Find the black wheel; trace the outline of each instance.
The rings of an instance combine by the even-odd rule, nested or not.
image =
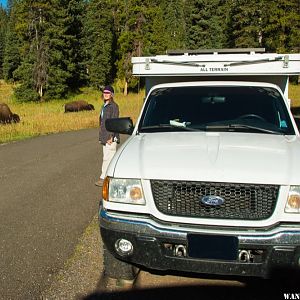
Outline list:
[[[105,246],[103,243],[103,259],[104,275],[111,278],[117,279],[130,280],[134,280],[136,277],[138,272],[138,268],[130,264],[120,260],[114,257]]]
[[[258,115],[254,114],[244,114],[246,115],[239,116],[238,119],[248,119],[255,118],[265,122],[267,121],[262,117]]]

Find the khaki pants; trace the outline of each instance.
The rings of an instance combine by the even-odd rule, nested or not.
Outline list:
[[[113,142],[113,143],[109,145],[110,144],[103,145],[103,155],[102,172],[100,178],[103,179],[105,178],[106,172],[110,162],[116,152],[117,147],[117,143],[115,142]]]

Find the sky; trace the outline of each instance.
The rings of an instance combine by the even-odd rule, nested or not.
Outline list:
[[[0,0],[0,4],[4,7],[6,7],[7,3],[7,0]]]

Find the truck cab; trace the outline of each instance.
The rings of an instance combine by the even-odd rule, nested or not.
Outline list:
[[[292,114],[288,97],[288,76],[300,74],[300,54],[288,54],[264,53],[263,49],[222,49],[216,50],[172,52],[168,55],[132,58],[134,75],[145,77],[147,95],[139,117],[134,126],[130,118],[109,119],[106,123],[107,130],[130,135],[115,155],[108,169],[99,210],[100,231],[104,245],[104,270],[107,275],[114,278],[133,279],[137,269],[144,267],[157,270],[166,270],[220,275],[270,278],[276,270],[300,269],[300,150],[299,132]]]

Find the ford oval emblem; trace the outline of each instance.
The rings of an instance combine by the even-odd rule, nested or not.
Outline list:
[[[213,195],[208,195],[210,196],[205,196],[201,198],[201,202],[206,205],[213,206],[219,206],[223,204],[224,204],[225,200],[221,197]]]

